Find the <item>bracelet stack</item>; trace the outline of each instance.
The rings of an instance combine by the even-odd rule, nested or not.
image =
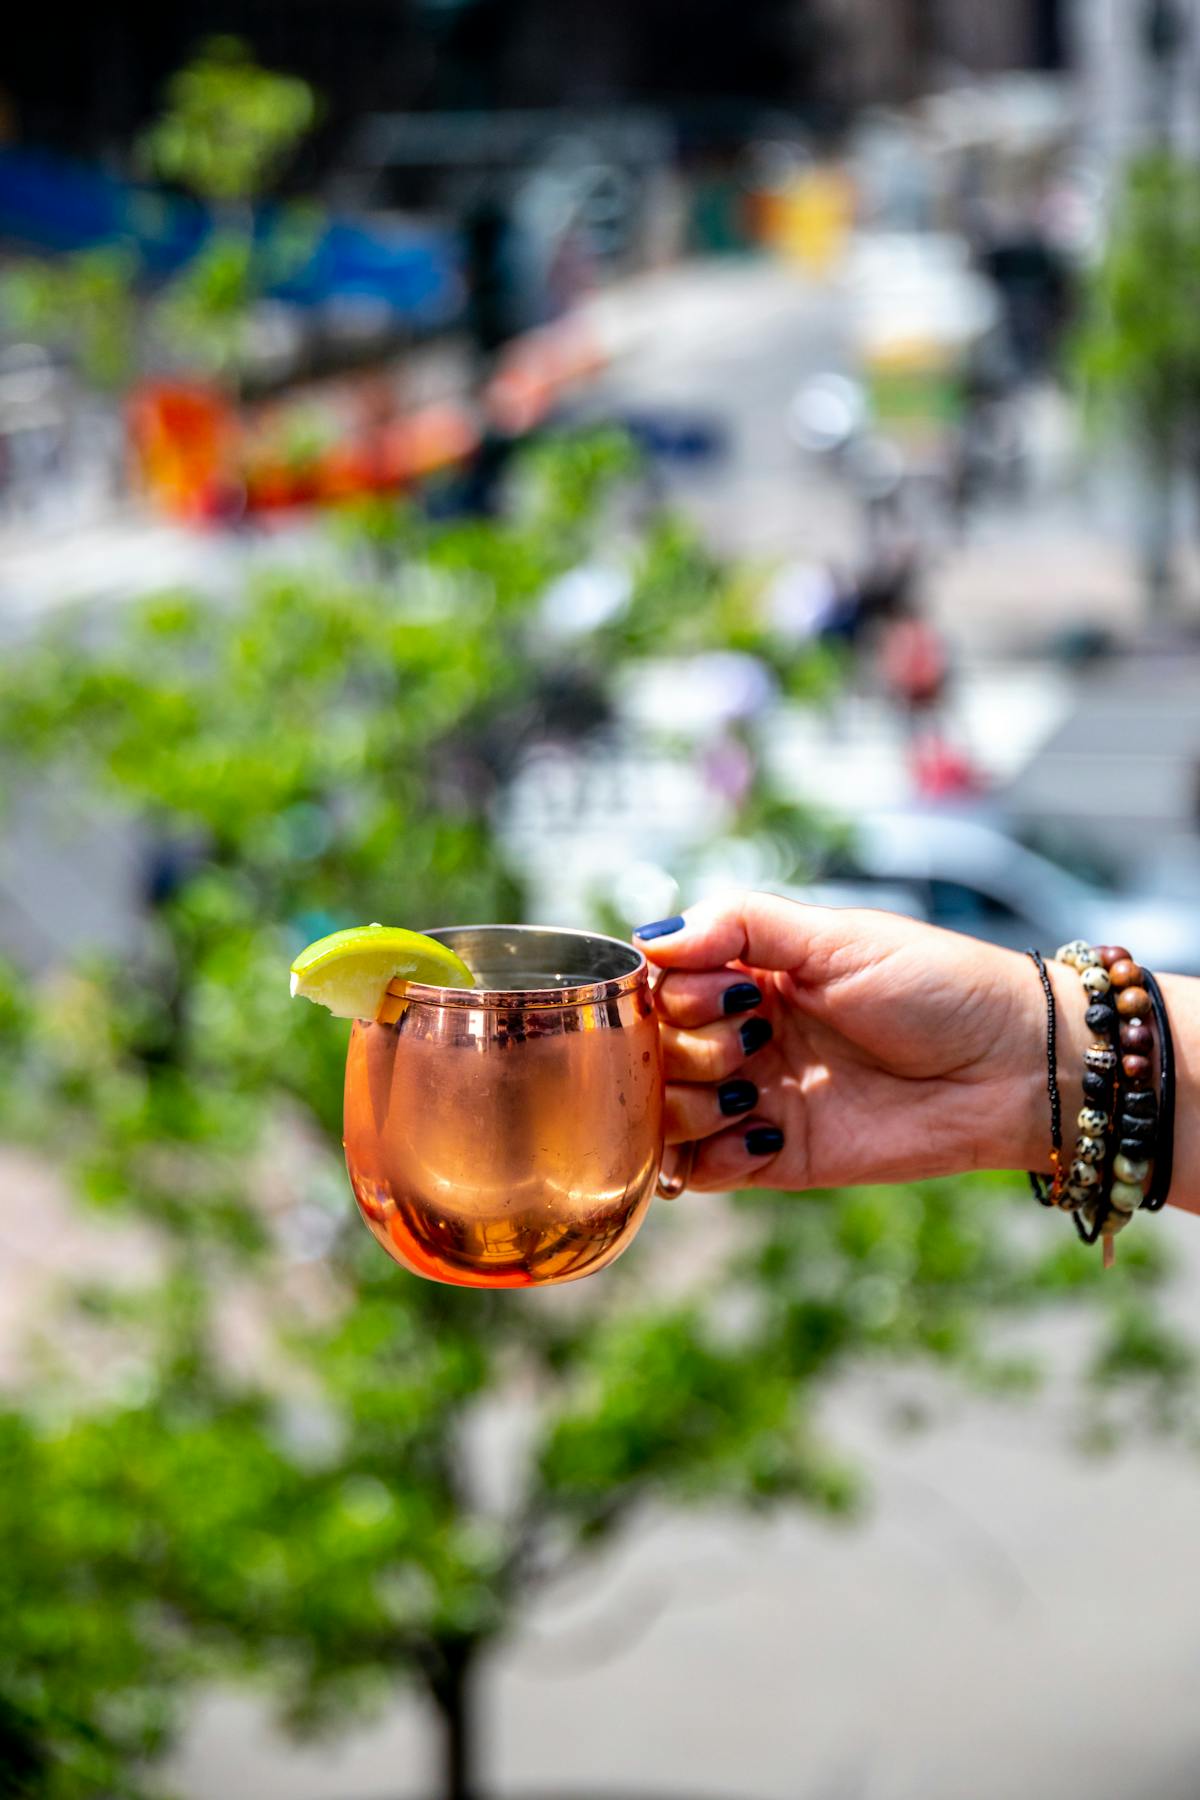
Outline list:
[[[1052,1136],[1051,1173],[1046,1180],[1030,1175],[1036,1196],[1044,1203],[1069,1211],[1084,1242],[1103,1241],[1106,1265],[1111,1262],[1114,1240],[1137,1209],[1158,1210],[1165,1202],[1171,1177],[1174,1101],[1174,1057],[1166,1009],[1154,977],[1140,967],[1123,946],[1094,947],[1078,939],[1058,950],[1055,960],[1078,971],[1087,1024],[1092,1035],[1084,1056],[1083,1097],[1070,1157],[1063,1157],[1056,1057],[1056,1019],[1053,990],[1040,955],[1031,950],[1048,1000],[1047,1054]]]

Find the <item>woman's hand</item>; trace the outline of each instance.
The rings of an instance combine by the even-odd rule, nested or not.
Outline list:
[[[1028,958],[885,912],[818,908],[755,892],[693,908],[681,921],[661,921],[636,933],[648,958],[664,972],[656,991],[667,1077],[667,1142],[698,1141],[691,1185],[702,1190],[758,1185],[791,1189],[909,1179],[981,1168],[1046,1168],[1050,1141],[1046,1075],[1046,1010],[1043,990]],[[1050,965],[1059,1003],[1059,1077],[1067,1148],[1082,1097],[1079,1080],[1087,1034],[1074,971]]]

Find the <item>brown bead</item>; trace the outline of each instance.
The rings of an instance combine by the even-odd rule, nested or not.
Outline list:
[[[1148,1085],[1152,1071],[1152,1066],[1149,1058],[1143,1054],[1132,1053],[1122,1056],[1122,1070],[1127,1080],[1134,1085],[1139,1086]]]
[[[1154,1039],[1152,1030],[1146,1023],[1138,1022],[1122,1022],[1120,1029],[1120,1043],[1123,1051],[1146,1055],[1154,1048]]]
[[[1143,979],[1143,969],[1130,959],[1124,958],[1114,963],[1109,970],[1110,978],[1113,987],[1120,989],[1139,985]]]
[[[1121,961],[1130,960],[1130,952],[1122,946],[1097,946],[1097,953],[1101,966],[1110,971],[1114,964]]]
[[[1143,1018],[1150,1012],[1150,1000],[1147,991],[1138,985],[1121,989],[1118,993],[1116,1002],[1118,1012],[1125,1018],[1136,1017]]]

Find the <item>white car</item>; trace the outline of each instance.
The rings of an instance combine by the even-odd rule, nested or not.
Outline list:
[[[872,815],[855,822],[851,855],[835,876],[792,890],[796,897],[827,905],[880,906],[1020,950],[1032,944],[1051,954],[1060,943],[1079,937],[1094,943],[1122,943],[1154,969],[1200,974],[1200,905],[1102,887],[1077,876],[1017,841],[997,826],[959,813],[910,811]]]

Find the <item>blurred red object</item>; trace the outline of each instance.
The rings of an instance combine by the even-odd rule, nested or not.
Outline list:
[[[914,710],[932,706],[941,698],[948,674],[948,656],[941,635],[926,621],[919,618],[900,618],[887,626],[881,646],[880,665],[885,684],[893,696]]]
[[[978,794],[985,786],[983,778],[962,749],[952,744],[935,730],[920,735],[910,747],[910,766],[914,785],[921,798],[942,799]]]

